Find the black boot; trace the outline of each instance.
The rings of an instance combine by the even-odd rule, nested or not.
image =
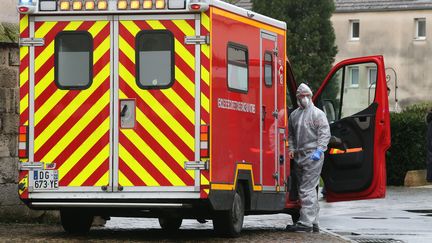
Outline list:
[[[291,232],[312,232],[313,230],[313,228],[309,226],[304,225],[300,223],[296,223],[295,225],[287,225],[286,230],[286,231]]]
[[[319,225],[317,224],[313,224],[312,229],[313,229],[313,233],[319,233],[320,232]]]

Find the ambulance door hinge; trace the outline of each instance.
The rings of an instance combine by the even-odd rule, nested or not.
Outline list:
[[[279,53],[279,51],[277,47],[276,46],[273,50],[274,55],[277,57]]]
[[[277,119],[278,117],[279,112],[277,108],[272,114],[273,117]]]
[[[43,46],[45,45],[45,41],[44,38],[20,38],[19,41],[19,46],[22,47],[32,47]]]
[[[23,163],[19,162],[18,165],[18,169],[21,171],[27,171],[40,170],[44,170],[44,163],[40,162],[27,162]]]
[[[210,43],[210,36],[208,35],[206,36],[186,36],[185,39],[185,44],[192,45],[209,45]]]
[[[200,161],[186,161],[184,165],[185,170],[209,170],[209,161],[202,162]]]

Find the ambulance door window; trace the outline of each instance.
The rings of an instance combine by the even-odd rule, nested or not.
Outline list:
[[[327,117],[329,123],[333,123],[340,119],[341,97],[342,94],[341,91],[343,83],[343,78],[345,70],[346,69],[342,68],[337,71],[329,81],[325,89],[323,90],[319,100],[317,106],[323,110]]]
[[[136,41],[136,71],[137,69],[136,77],[138,86],[143,89],[162,89],[171,87],[174,82],[174,37],[172,33],[166,30],[155,30],[150,31],[146,30],[137,34]]]
[[[228,88],[233,91],[247,93],[248,89],[248,76],[249,72],[248,61],[248,52],[247,47],[238,44],[230,43],[229,42],[227,52],[228,59],[227,66],[227,74]]]
[[[273,82],[273,56],[271,52],[267,52],[265,53],[264,64],[264,70],[265,84],[267,87],[271,87]]]
[[[89,32],[82,31],[65,31],[58,34],[55,39],[55,84],[61,89],[86,89],[91,86],[93,74],[93,39]]]
[[[371,105],[374,101],[375,96],[376,64],[374,63],[358,63],[360,64],[347,65],[337,71],[327,85],[320,97],[318,105],[325,112],[330,123],[356,114],[362,111]]]

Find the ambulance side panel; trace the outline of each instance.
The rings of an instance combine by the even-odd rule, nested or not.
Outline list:
[[[223,184],[227,183],[232,184],[235,178],[236,163],[246,163],[251,164],[253,168],[259,168],[259,150],[260,146],[259,141],[259,104],[259,78],[260,74],[259,69],[259,29],[257,28],[223,16],[219,13],[215,13],[216,8],[213,12],[212,27],[213,46],[212,59],[212,114],[211,118],[212,128],[212,141],[211,146],[212,156],[211,173],[212,183],[218,183]],[[237,48],[247,55],[248,67],[248,82],[247,87],[243,90],[237,90],[230,88],[227,82],[227,77],[228,73],[227,66],[228,47]],[[253,180],[259,182],[259,171],[255,171]]]
[[[246,205],[246,209],[251,211],[276,211],[284,209],[285,199],[285,180],[289,173],[288,165],[277,166],[276,160],[271,161],[273,171],[270,172],[275,175],[273,186],[270,190],[263,193],[263,182],[261,172],[266,164],[261,165],[260,153],[261,149],[260,138],[261,129],[260,125],[261,119],[260,87],[261,77],[261,35],[263,31],[260,27],[269,26],[213,7],[211,18],[211,64],[211,140],[210,144],[211,152],[210,175],[211,181],[210,200],[214,208],[218,210],[226,209],[230,204],[237,186],[242,183],[246,189],[245,198],[251,203]],[[280,118],[277,123],[271,126],[274,130],[274,143],[280,143],[275,147],[277,159],[281,155],[284,162],[285,157],[283,137],[287,135],[284,129],[286,123],[285,106],[285,35],[276,35],[280,56],[275,58],[273,69],[274,82],[278,90],[278,101],[273,97],[263,97],[263,99],[270,99],[277,104]],[[228,58],[231,54],[241,59],[246,54],[248,84],[239,88],[229,84]],[[268,110],[266,115],[271,116],[273,111]],[[284,34],[283,30],[269,27],[273,30],[278,30]],[[234,50],[234,54],[229,52]],[[281,134],[277,134],[280,130]]]

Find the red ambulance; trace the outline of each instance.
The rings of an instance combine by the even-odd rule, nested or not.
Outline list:
[[[20,15],[20,64],[19,197],[32,209],[59,210],[64,229],[68,232],[83,233],[89,230],[94,216],[158,217],[162,229],[173,230],[180,228],[183,219],[211,219],[216,230],[232,237],[241,232],[244,215],[279,213],[290,213],[295,220],[298,216],[299,206],[292,166],[286,156],[288,111],[296,107],[295,92],[296,86],[286,54],[286,23],[216,0],[20,0],[18,8]],[[383,59],[380,55],[347,60],[337,64],[324,81],[314,97],[315,104],[325,111],[331,125],[332,135],[339,139],[339,145],[328,150],[323,176],[329,201],[353,200],[384,197],[385,193],[385,153],[390,145],[389,112]]]

